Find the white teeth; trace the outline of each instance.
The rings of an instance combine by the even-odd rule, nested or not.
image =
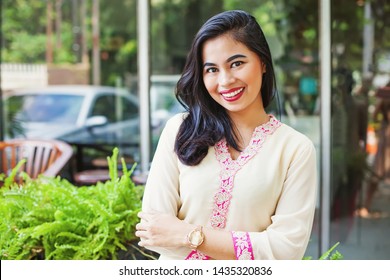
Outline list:
[[[242,87],[241,89],[239,89],[235,91],[230,93],[222,94],[224,97],[230,98],[235,96],[240,93],[243,89]]]

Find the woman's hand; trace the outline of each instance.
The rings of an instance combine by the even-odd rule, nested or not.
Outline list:
[[[140,246],[163,247],[182,247],[187,245],[187,234],[196,227],[183,221],[172,215],[157,212],[153,211],[154,212],[139,212],[138,216],[142,219],[136,226],[136,231],[135,235],[140,238],[140,242],[138,243]]]

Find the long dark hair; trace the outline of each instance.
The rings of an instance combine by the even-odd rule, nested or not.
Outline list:
[[[229,145],[239,151],[233,124],[225,109],[211,98],[204,84],[202,72],[203,67],[202,56],[202,49],[205,42],[210,39],[229,33],[233,39],[245,45],[252,51],[257,54],[267,69],[263,77],[261,92],[263,104],[265,108],[269,105],[273,98],[276,90],[276,85],[272,59],[269,47],[263,32],[255,18],[246,12],[238,10],[233,10],[220,13],[212,17],[200,28],[193,41],[192,46],[188,54],[185,66],[182,75],[177,84],[176,89],[176,97],[181,104],[187,109],[188,115],[180,126],[176,139],[175,146],[175,150],[181,162],[187,165],[193,166],[199,164],[207,154],[209,147],[214,145],[224,137]]]

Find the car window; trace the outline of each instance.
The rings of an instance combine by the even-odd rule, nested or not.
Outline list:
[[[132,119],[136,117],[138,117],[139,112],[138,107],[135,103],[132,102],[128,99],[124,97],[122,97],[122,102],[120,103],[124,106],[121,107],[123,119],[126,120]]]
[[[94,105],[92,109],[92,116],[100,115],[101,116],[105,116],[110,123],[118,121],[127,120],[134,118],[138,116],[138,106],[130,100],[122,96],[118,97],[111,95],[102,95],[97,98]]]
[[[92,108],[92,116],[105,116],[110,123],[115,122],[116,117],[115,112],[115,99],[113,95],[102,95],[98,97],[97,97],[95,101],[95,103]]]
[[[6,103],[6,108],[8,115],[17,120],[23,122],[63,123],[75,123],[83,101],[83,97],[76,95],[64,95],[45,93],[39,94],[17,95],[9,97]]]

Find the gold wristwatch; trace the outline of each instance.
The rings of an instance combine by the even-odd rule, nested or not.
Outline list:
[[[202,226],[198,226],[187,235],[187,239],[189,247],[196,250],[198,246],[199,246],[203,243],[204,239],[204,235],[202,230],[203,228]]]

